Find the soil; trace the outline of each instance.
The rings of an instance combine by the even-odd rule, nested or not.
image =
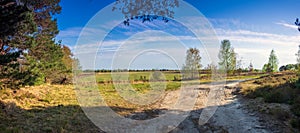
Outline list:
[[[237,84],[242,81],[232,81],[234,82],[227,83],[225,87],[224,92],[220,95],[221,101],[217,107],[216,111],[210,119],[205,123],[199,125],[199,118],[204,109],[206,108],[205,105],[209,91],[209,85],[204,84],[197,86],[192,86],[198,90],[198,97],[194,107],[190,112],[188,117],[183,121],[175,128],[170,133],[196,133],[200,132],[209,133],[215,132],[220,133],[224,133],[228,132],[233,133],[241,132],[246,133],[254,133],[258,132],[262,133],[277,132],[284,132],[285,128],[279,127],[277,121],[268,121],[271,120],[268,116],[252,110],[249,107],[250,102],[254,103],[245,99],[245,98],[238,93],[239,89],[237,86]],[[171,91],[166,94],[163,100],[159,102],[159,104],[155,105],[156,111],[141,112],[132,114],[126,117],[133,119],[141,120],[150,119],[161,115],[168,111],[168,110],[176,101],[180,94],[180,90],[175,91]],[[185,95],[186,100],[187,99],[194,96],[191,95]]]

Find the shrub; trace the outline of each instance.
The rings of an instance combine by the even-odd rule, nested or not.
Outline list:
[[[300,129],[300,119],[292,119],[290,122],[290,123],[294,129],[295,128]]]
[[[296,93],[294,89],[288,86],[284,87],[282,87],[275,89],[271,91],[264,97],[266,102],[275,103],[292,103],[293,100],[296,95]]]
[[[295,87],[298,89],[300,89],[300,76],[295,82],[294,80]]]
[[[277,107],[271,110],[270,109],[270,113],[277,119],[282,120],[288,120],[286,119],[290,118],[290,116],[288,112],[283,109],[279,107]]]
[[[291,110],[293,113],[294,114],[297,116],[300,116],[300,97],[298,97],[298,98],[294,100],[294,104],[291,106]]]
[[[265,96],[269,94],[268,93],[270,90],[271,86],[264,86],[264,87],[248,90],[247,89],[246,95],[247,97],[252,98],[263,97],[265,100]]]

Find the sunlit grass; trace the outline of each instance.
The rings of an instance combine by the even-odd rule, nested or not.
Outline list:
[[[100,130],[92,124],[87,118],[82,111],[78,103],[73,86],[69,85],[41,85],[43,86],[27,87],[23,88],[19,90],[9,90],[11,89],[0,90],[0,106],[3,106],[0,110],[0,131],[3,132],[67,132],[96,132]]]
[[[0,90],[0,107],[3,106],[0,110],[0,131],[7,132],[67,132],[95,132],[99,131],[87,118],[82,111],[77,100],[75,89],[79,89],[71,85],[41,85],[43,86],[27,87],[15,91],[10,89]],[[93,75],[87,76],[79,79],[79,81],[84,90],[93,90],[98,89],[106,104],[118,113],[122,115],[127,115],[133,112],[153,109],[152,105],[156,102],[146,105],[139,105],[126,100],[119,93],[115,88],[113,82],[108,83],[106,82],[101,83],[98,81],[107,81],[111,80],[111,73],[101,73],[96,74],[96,81]],[[165,85],[165,87],[158,91],[160,95],[165,91],[172,91],[180,89],[181,85],[188,82],[191,84],[207,83],[211,82],[210,75],[200,75],[205,78],[200,78],[200,80],[182,81],[173,81],[174,77],[180,80],[180,73],[168,72],[163,72],[166,79],[162,81],[153,82],[145,81],[139,81],[140,77],[144,77],[149,78],[151,72],[131,72],[129,78],[129,84],[134,90],[126,92],[125,95],[131,96],[135,96],[134,93],[138,93],[146,96],[152,91],[151,84],[157,83]],[[227,77],[227,80],[232,80],[254,78],[261,76],[262,75],[257,75],[253,76],[235,76]],[[97,88],[90,88],[89,83],[93,83],[97,81]]]

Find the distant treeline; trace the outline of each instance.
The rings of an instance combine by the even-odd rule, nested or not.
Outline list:
[[[284,65],[279,68],[279,71],[295,71],[299,69],[299,65],[297,64],[286,64],[288,65]]]
[[[145,69],[141,70],[135,69],[120,69],[112,70],[106,69],[102,69],[100,70],[85,70],[82,72],[97,72],[95,73],[102,72],[146,72],[157,71],[172,72],[176,72],[180,73],[180,70],[168,69]]]
[[[148,72],[159,71],[164,72],[177,73],[181,73],[182,71],[182,70],[166,69],[145,69],[141,70],[123,69],[112,70],[106,69],[103,69],[99,70],[84,70],[83,72],[87,73],[92,72],[98,73],[119,72]],[[201,69],[203,70],[198,70],[199,74],[209,74],[213,72],[209,69]],[[239,69],[241,70],[236,70],[235,73],[239,73],[250,72],[250,71],[245,69],[245,70]],[[256,69],[251,72],[259,72],[261,71]]]

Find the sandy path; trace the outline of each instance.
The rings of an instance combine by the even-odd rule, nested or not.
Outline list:
[[[193,110],[191,110],[190,115],[173,130],[172,129],[171,133],[192,133],[205,132],[209,133],[214,132],[246,133],[254,133],[258,132],[262,133],[266,133],[270,132],[259,122],[259,118],[255,115],[250,113],[242,106],[245,106],[241,103],[239,98],[231,92],[237,91],[235,86],[242,81],[234,81],[226,84],[226,88],[220,97],[220,102],[218,107],[216,111],[213,115],[208,122],[203,125],[199,125],[199,119],[200,115],[205,107],[205,102],[207,99],[210,85],[206,84],[198,85],[196,86],[192,86],[192,88],[197,89],[198,95],[197,100],[194,106]],[[182,92],[180,90],[168,92],[164,98],[159,104],[155,105],[158,111],[158,114],[163,114],[169,110],[174,103],[176,103],[178,98]],[[195,96],[194,95],[188,94],[184,95],[183,99],[187,99]],[[140,119],[138,115],[134,117]]]
[[[194,132],[208,132],[206,133],[215,132],[219,132],[242,133],[257,133],[255,132],[264,133],[270,132],[264,128],[257,117],[253,114],[249,114],[247,110],[242,107],[245,105],[242,105],[239,98],[231,92],[237,91],[235,86],[242,81],[236,81],[226,84],[227,88],[223,91],[225,92],[223,96],[221,96],[221,102],[216,111],[207,123],[203,125],[198,125],[198,120],[203,109],[203,107],[199,106],[201,99],[199,99],[196,105],[196,109],[191,112],[189,117],[183,122],[174,130],[172,131],[173,133]],[[201,85],[198,87],[203,88],[208,87],[205,85]],[[199,91],[200,96],[207,93]]]

